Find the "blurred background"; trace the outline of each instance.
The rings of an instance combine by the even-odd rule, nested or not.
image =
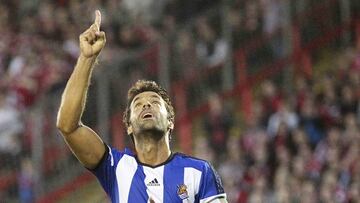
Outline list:
[[[99,63],[94,72],[83,121],[97,132],[109,144],[120,149],[132,145],[125,133],[122,118],[128,88],[139,79],[153,79],[165,87],[171,95],[176,112],[175,130],[171,144],[174,151],[181,151],[210,161],[220,173],[230,203],[257,202],[337,202],[360,202],[360,130],[360,1],[355,0],[114,0],[0,0],[0,202],[95,202],[108,202],[106,195],[90,172],[83,168],[72,155],[55,126],[56,115],[62,92],[79,54],[78,37],[94,21],[94,10],[100,9],[103,17],[102,28],[107,34],[107,43],[99,58]]]

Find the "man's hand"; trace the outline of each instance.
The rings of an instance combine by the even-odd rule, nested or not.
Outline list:
[[[101,31],[100,32],[101,18],[101,14],[99,10],[95,10],[95,20],[93,24],[83,33],[79,36],[81,54],[86,57],[89,58],[95,56],[97,56],[105,45],[106,41],[105,32]]]

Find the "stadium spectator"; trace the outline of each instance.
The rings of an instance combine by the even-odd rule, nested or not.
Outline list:
[[[229,202],[236,202],[238,197],[237,198],[237,193],[240,189],[240,185],[241,185],[240,181],[242,178],[245,169],[244,168],[245,164],[243,158],[243,154],[240,146],[240,139],[236,136],[231,136],[227,141],[226,145],[228,150],[226,158],[218,162],[218,166],[219,172],[223,180],[224,188],[227,192],[227,198]]]
[[[295,129],[298,125],[298,116],[291,108],[288,103],[282,101],[279,105],[278,110],[269,117],[268,125],[267,130],[269,135],[272,136],[281,135],[282,133],[286,133],[287,127],[290,131],[291,130]]]
[[[261,108],[263,112],[261,118],[260,122],[262,126],[267,127],[268,125],[268,120],[271,115],[275,112],[276,112],[282,100],[282,97],[278,89],[273,82],[274,81],[269,80],[265,80],[261,85],[261,92],[259,97],[260,102],[262,106]]]
[[[31,203],[35,201],[34,186],[34,170],[32,161],[28,158],[22,158],[21,163],[20,170],[18,178],[18,183],[19,199],[21,203]]]
[[[224,40],[220,38],[213,26],[206,17],[199,17],[197,21],[196,29],[196,33],[198,37],[196,48],[197,57],[202,65],[209,68],[223,64],[228,54],[228,44]]]
[[[317,110],[312,97],[307,97],[304,101],[300,108],[299,117],[299,121],[300,125],[304,130],[312,147],[316,146],[318,142],[322,140],[324,135],[323,134],[322,124],[319,117],[318,116],[318,110]]]
[[[260,2],[262,9],[263,15],[263,31],[266,37],[267,36],[270,40],[270,44],[273,54],[278,58],[283,57],[285,54],[284,40],[282,31],[283,32],[282,28],[284,23],[283,21],[286,19],[285,15],[286,9],[284,3],[284,1],[278,0],[261,0]]]
[[[9,103],[9,98],[5,91],[1,89],[0,94],[0,152],[1,168],[6,167],[14,167],[18,165],[17,161],[19,157],[21,150],[21,134],[24,126],[21,119],[21,115],[14,106]]]
[[[204,120],[204,123],[208,139],[209,145],[212,149],[214,151],[216,164],[224,157],[222,156],[227,155],[226,148],[222,147],[227,145],[229,133],[230,133],[230,129],[232,122],[231,114],[229,113],[219,97],[219,96],[214,94],[209,96],[209,110],[208,114]]]

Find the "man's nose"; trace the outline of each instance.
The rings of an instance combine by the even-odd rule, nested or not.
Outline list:
[[[144,110],[146,108],[150,108],[151,107],[151,103],[149,102],[145,102],[143,105]]]

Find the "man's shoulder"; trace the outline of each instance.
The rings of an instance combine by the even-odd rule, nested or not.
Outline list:
[[[120,156],[126,155],[134,157],[135,155],[135,154],[132,150],[128,148],[124,148],[123,150],[118,149],[109,145],[106,145],[108,149],[108,151],[107,149],[108,153],[113,154],[117,154],[122,155]]]
[[[205,168],[210,167],[211,164],[206,160],[189,155],[177,152],[178,153],[175,153],[176,158],[175,160],[179,163],[180,163],[186,167],[191,167],[196,168],[200,170],[202,170]]]
[[[105,157],[109,157],[112,163],[114,162],[118,162],[119,161],[125,157],[127,158],[124,160],[128,159],[130,160],[135,159],[135,156],[131,149],[125,148],[124,150],[120,150],[116,148],[112,147],[108,145],[107,146],[107,153],[106,151],[107,156]]]

